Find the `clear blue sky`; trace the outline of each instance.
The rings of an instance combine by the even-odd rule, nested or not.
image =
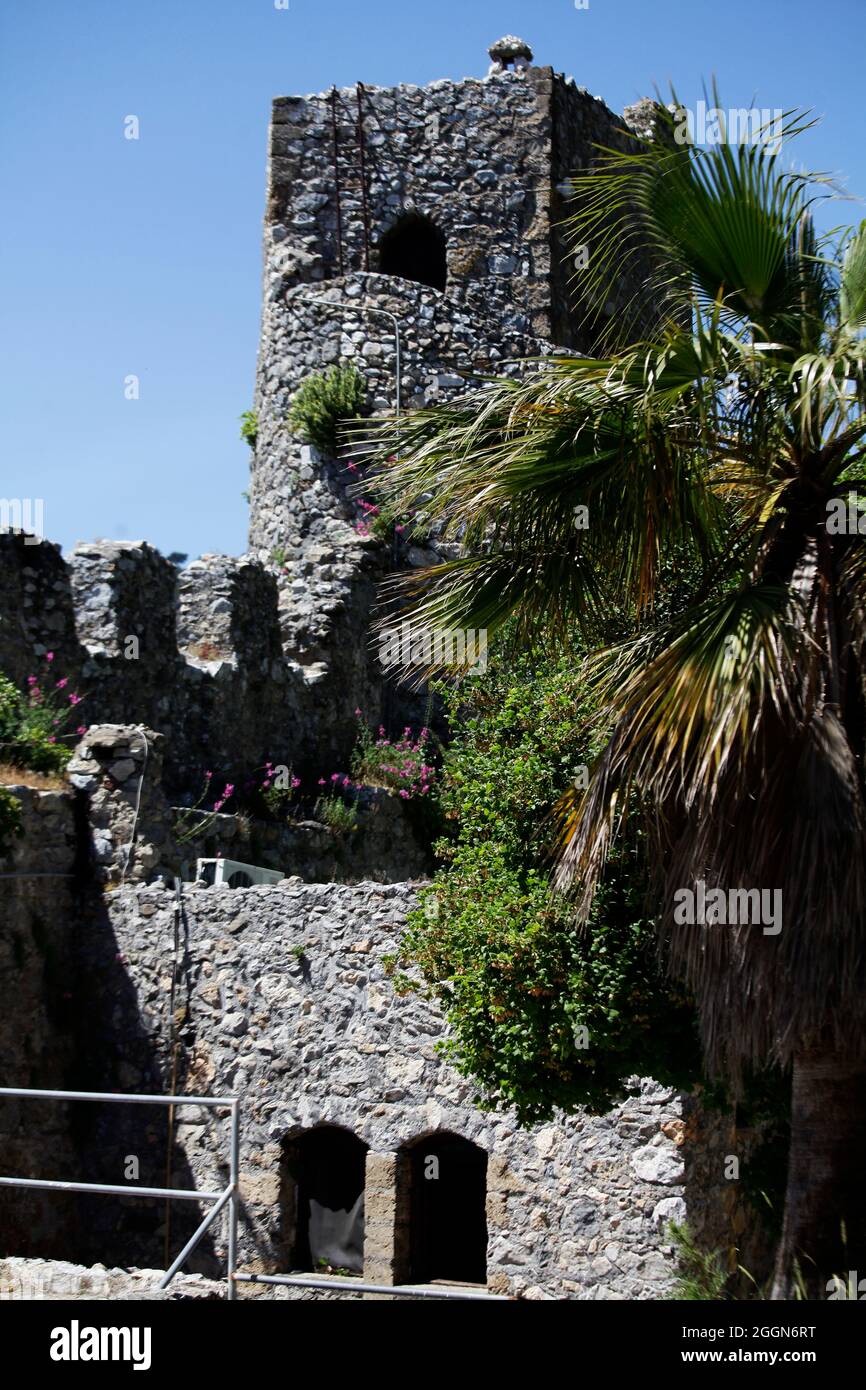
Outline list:
[[[4,211],[0,228],[0,299],[4,326],[0,365],[4,444],[0,496],[45,498],[46,533],[66,546],[96,537],[147,538],[164,551],[240,553],[245,548],[248,450],[237,438],[239,413],[251,402],[258,331],[266,133],[271,97],[355,82],[384,85],[486,73],[488,44],[506,32],[518,33],[534,47],[536,60],[571,75],[616,110],[672,80],[686,102],[698,99],[703,79],[718,77],[725,106],[814,107],[824,121],[800,143],[803,163],[843,175],[852,194],[866,198],[866,138],[863,105],[866,4],[859,0],[593,0],[584,12],[566,0],[293,0],[287,12],[261,0],[0,0],[0,174]],[[860,221],[866,209],[860,202],[840,205],[828,221]],[[131,372],[141,377],[141,399],[125,401],[122,381]],[[123,139],[124,116],[140,117],[141,139]]]

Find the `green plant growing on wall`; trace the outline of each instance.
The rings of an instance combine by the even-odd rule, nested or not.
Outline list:
[[[0,672],[0,760],[20,767],[47,774],[63,772],[71,755],[70,740],[84,731],[83,726],[74,731],[64,732],[73,718],[77,718],[77,708],[83,698],[68,688],[70,679],[58,675],[53,666],[54,654],[50,652],[45,656],[43,673],[28,676],[26,695],[20,692],[8,677]]]
[[[686,1301],[717,1301],[725,1298],[727,1278],[720,1252],[703,1250],[699,1247],[688,1225],[670,1222],[666,1229],[667,1236],[674,1247],[677,1259],[677,1272],[669,1296],[671,1300]]]
[[[335,791],[317,797],[314,809],[314,817],[336,834],[349,834],[357,828],[358,819],[356,803],[347,801]]]
[[[335,454],[337,447],[337,428],[340,421],[358,417],[363,407],[366,393],[364,377],[353,365],[335,365],[323,372],[311,374],[299,387],[292,401],[287,418],[291,429],[303,442],[312,444],[324,453]]]
[[[200,839],[210,833],[216,823],[216,818],[228,801],[232,799],[235,789],[233,783],[226,783],[222,792],[214,801],[210,810],[204,804],[213,794],[213,773],[207,770],[204,775],[204,782],[202,790],[198,798],[191,806],[177,809],[174,822],[174,833],[177,844],[183,844]]]
[[[257,411],[253,410],[247,410],[239,417],[241,422],[240,437],[243,441],[247,443],[252,450],[256,448],[258,433],[258,418]]]
[[[10,853],[12,839],[22,834],[21,804],[19,800],[9,788],[0,787],[0,858],[4,857]]]
[[[365,786],[384,788],[407,800],[413,797],[429,795],[436,779],[436,769],[433,763],[429,729],[423,726],[415,738],[410,727],[405,727],[401,738],[392,740],[386,736],[384,726],[379,726],[378,739],[366,723],[360,710],[356,710],[358,733],[351,761],[351,772],[356,782]]]

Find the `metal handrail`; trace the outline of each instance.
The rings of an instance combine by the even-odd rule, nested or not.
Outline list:
[[[239,1187],[239,1100],[235,1097],[168,1096],[0,1087],[0,1098],[8,1097],[117,1103],[152,1104],[167,1106],[198,1105],[210,1108],[229,1108],[231,1119],[229,1167],[229,1184],[220,1192],[202,1192],[193,1190],[93,1183],[84,1183],[0,1176],[0,1186],[5,1186],[65,1191],[80,1191],[113,1195],[152,1197],[209,1202],[216,1204],[199,1225],[160,1282],[159,1289],[165,1289],[225,1206],[229,1207],[227,1263],[227,1299],[234,1302],[237,1298],[236,1273]]]
[[[388,1285],[347,1278],[299,1275],[269,1275],[242,1272],[234,1275],[234,1281],[346,1291],[357,1293],[378,1293],[393,1296],[429,1299],[491,1301],[513,1301],[506,1295],[499,1295],[480,1290],[436,1287],[431,1285]]]
[[[198,1105],[211,1108],[228,1108],[231,1114],[229,1184],[220,1192],[203,1192],[194,1190],[33,1179],[6,1176],[0,1177],[0,1186],[67,1191],[77,1191],[126,1196],[159,1197],[215,1203],[166,1272],[158,1286],[161,1291],[168,1286],[225,1206],[229,1206],[227,1262],[227,1300],[236,1301],[238,1282],[294,1286],[425,1299],[509,1301],[507,1297],[479,1290],[371,1283],[361,1280],[305,1275],[271,1275],[237,1272],[237,1231],[239,1200],[239,1100],[235,1097],[168,1096],[0,1087],[0,1098],[9,1097],[161,1105]]]

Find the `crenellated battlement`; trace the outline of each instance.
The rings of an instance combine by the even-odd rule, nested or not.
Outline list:
[[[236,776],[268,758],[301,764],[312,735],[314,695],[299,666],[281,648],[277,583],[265,565],[249,557],[207,556],[181,571],[146,542],[96,542],[79,545],[66,561],[52,543],[25,544],[22,535],[1,534],[0,545],[0,668],[23,688],[28,675],[39,669],[49,651],[54,653],[54,665],[87,699],[82,712],[90,724],[144,724],[171,737],[165,780],[177,791],[197,784],[202,768],[212,766]]]

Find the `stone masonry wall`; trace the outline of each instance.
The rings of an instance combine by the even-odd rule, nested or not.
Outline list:
[[[367,1163],[370,1203],[364,1268],[382,1278],[400,1278],[396,1165],[405,1145],[440,1130],[457,1132],[488,1152],[488,1287],[532,1297],[660,1297],[671,1275],[671,1262],[658,1223],[689,1210],[690,1149],[700,1135],[680,1097],[650,1082],[634,1081],[624,1102],[602,1118],[582,1115],[523,1132],[508,1115],[486,1114],[472,1105],[473,1086],[441,1062],[435,1050],[443,1025],[435,1008],[414,995],[398,998],[386,977],[381,956],[393,948],[414,892],[410,885],[306,885],[291,882],[246,890],[187,889],[182,978],[175,981],[175,999],[182,998],[180,1088],[242,1097],[243,1265],[258,1271],[285,1269],[290,1253],[292,1214],[283,1161],[285,1141],[321,1123],[342,1125],[370,1146]],[[113,896],[108,906],[112,929],[135,990],[135,1005],[161,1067],[167,1069],[174,900],[158,886],[138,887]],[[187,1112],[178,1130],[178,1145],[197,1183],[210,1185],[224,1178],[226,1123]],[[125,1066],[123,1024],[117,1030],[118,1063]],[[217,1238],[213,1257],[224,1254]]]
[[[305,883],[296,875],[275,886],[232,891],[185,884],[180,897],[161,884],[140,881],[159,842],[158,740],[151,747],[153,785],[143,789],[138,843],[124,882],[120,877],[137,779],[132,730],[95,728],[80,749],[79,796],[18,787],[26,830],[0,871],[62,876],[4,880],[0,961],[1,1084],[106,1091],[239,1095],[242,1104],[242,1263],[253,1272],[285,1271],[292,1263],[295,1212],[288,1157],[293,1139],[323,1123],[343,1126],[368,1145],[365,1274],[378,1282],[404,1282],[408,1274],[408,1146],[444,1130],[470,1140],[487,1152],[488,1287],[529,1298],[662,1297],[673,1270],[663,1224],[686,1216],[705,1243],[759,1271],[760,1231],[733,1183],[722,1180],[727,1154],[746,1155],[748,1136],[737,1135],[730,1118],[703,1113],[695,1100],[634,1078],[623,1101],[604,1116],[581,1114],[522,1132],[509,1114],[483,1112],[474,1104],[473,1086],[438,1057],[444,1022],[435,1006],[418,995],[395,993],[382,958],[395,951],[416,888],[410,883]],[[2,1101],[0,1105],[0,1172],[122,1182],[134,1157],[142,1185],[220,1186],[227,1177],[226,1114],[179,1108],[171,1131],[164,1109]],[[3,1202],[3,1253],[159,1268],[191,1231],[197,1216],[191,1203],[172,1210],[167,1230],[164,1208],[152,1200],[19,1195]],[[217,1234],[201,1248],[196,1269],[217,1276],[226,1251]]]

